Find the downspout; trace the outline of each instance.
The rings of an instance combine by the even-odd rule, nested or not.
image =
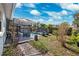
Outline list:
[[[4,33],[4,37],[5,35],[4,40],[5,43],[6,35],[6,18],[4,5],[2,3],[2,9],[3,7],[2,12],[3,12],[2,19],[3,23],[2,21],[2,30]]]

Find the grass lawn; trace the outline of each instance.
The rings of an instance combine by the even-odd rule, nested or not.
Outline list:
[[[48,50],[48,53],[46,54],[51,55],[60,56],[65,55],[69,56],[76,55],[77,55],[77,54],[63,47],[59,41],[58,41],[56,36],[54,35],[49,36],[45,37],[41,36],[38,41],[30,41],[30,44],[37,49],[43,53],[47,52]]]

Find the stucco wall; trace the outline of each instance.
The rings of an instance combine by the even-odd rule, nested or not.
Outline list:
[[[3,46],[5,41],[6,35],[5,37],[5,32],[0,32],[0,55],[2,55],[3,50]]]
[[[3,37],[0,37],[0,55],[2,55],[3,47]]]

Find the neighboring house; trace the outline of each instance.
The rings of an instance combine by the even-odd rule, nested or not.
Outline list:
[[[20,28],[17,30],[19,38],[20,37],[24,37],[22,38],[27,37],[25,38],[29,37],[30,39],[30,35],[32,32],[32,26],[36,23],[32,21],[27,19],[18,19],[14,18],[14,24],[18,27]],[[20,34],[21,34],[21,35],[20,36]],[[22,34],[23,34],[23,35],[22,36]]]
[[[0,4],[0,55],[2,55],[3,49],[4,44],[6,39],[6,31],[7,29],[5,28],[9,27],[5,25],[9,24],[7,22],[7,20],[12,20],[11,15],[12,17],[12,12],[14,8],[15,4],[9,3],[4,3]]]

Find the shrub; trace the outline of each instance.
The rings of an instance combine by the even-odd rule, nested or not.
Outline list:
[[[77,32],[74,32],[74,35],[77,36]]]
[[[52,34],[57,36],[58,34],[58,33],[55,29]]]
[[[43,53],[47,53],[48,49],[47,48],[42,42],[38,41],[31,41],[31,45],[32,45],[41,52]]]
[[[79,36],[76,37],[77,41],[78,43],[79,41]]]
[[[76,37],[76,36],[72,34],[72,35],[69,40],[70,40],[71,43],[76,43],[77,42]]]
[[[72,28],[69,28],[67,31],[67,35],[69,36],[72,35]]]
[[[79,30],[73,30],[73,34],[76,36],[78,36]]]
[[[3,56],[10,56],[14,55],[14,52],[12,47],[9,47],[5,48],[3,52]]]
[[[77,44],[78,41],[79,43],[79,33],[75,35],[73,34],[71,35],[69,39],[69,43],[71,44],[75,43],[73,44]],[[74,33],[74,32],[73,31],[73,33]]]
[[[66,22],[62,23],[61,23],[58,28],[58,37],[59,37],[58,39],[61,43],[64,47],[64,45],[66,39],[65,34],[66,36],[66,31],[68,30],[69,26]]]

